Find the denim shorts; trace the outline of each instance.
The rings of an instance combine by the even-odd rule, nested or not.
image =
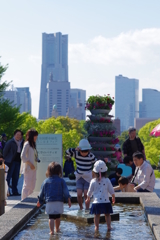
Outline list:
[[[88,190],[89,186],[90,183],[85,180],[81,177],[81,178],[78,179],[76,183],[76,187],[77,189],[81,189],[82,191],[87,190]]]

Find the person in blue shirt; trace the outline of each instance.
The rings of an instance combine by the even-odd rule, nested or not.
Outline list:
[[[66,161],[65,162],[63,172],[64,170],[65,176],[63,177],[68,177],[69,174],[74,173],[75,169],[74,168],[73,162],[71,158],[71,157],[66,155],[65,157]]]
[[[64,198],[68,201],[69,209],[71,206],[71,202],[69,192],[65,181],[61,178],[62,176],[62,170],[61,165],[55,162],[51,162],[48,166],[48,168],[46,173],[47,179],[45,179],[41,187],[41,189],[38,198],[37,207],[40,207],[41,203],[42,205],[45,199],[46,205],[46,212],[49,216],[49,222],[50,234],[53,235],[54,233],[54,225],[55,223],[55,228],[57,233],[60,229],[59,230],[60,222],[60,216],[63,212],[63,204]]]

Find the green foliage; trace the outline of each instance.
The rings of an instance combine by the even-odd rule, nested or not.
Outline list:
[[[160,123],[160,119],[157,120],[152,122],[147,123],[145,126],[140,129],[138,134],[141,140],[144,145],[145,149],[145,152],[147,160],[150,160],[151,165],[155,165],[156,167],[158,166],[160,151],[160,137],[156,137],[150,136],[150,133],[153,129],[155,127]]]
[[[128,135],[128,131],[124,131],[124,133],[123,131],[119,137],[118,135],[119,143],[122,149],[123,144],[125,141],[129,136]]]
[[[9,83],[5,82],[1,83],[1,79],[4,74],[6,71],[8,67],[8,65],[5,66],[1,65],[0,66],[0,97],[4,96],[3,95],[3,93],[9,85]]]
[[[6,133],[6,134],[8,138],[12,138],[13,136],[13,131],[14,133],[15,129],[20,128],[23,123],[25,122],[26,118],[29,114],[27,113],[20,114],[19,112],[19,108],[11,106],[8,100],[0,100],[0,133]]]
[[[156,178],[160,178],[160,171],[158,170],[154,170],[155,176]]]

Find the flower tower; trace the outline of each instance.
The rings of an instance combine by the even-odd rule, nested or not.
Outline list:
[[[108,162],[107,164],[109,168],[114,168],[118,163],[115,152],[116,152],[115,146],[119,141],[115,134],[115,127],[113,126],[112,115],[109,115],[110,112],[114,103],[114,98],[112,98],[108,95],[103,97],[104,96],[95,95],[97,96],[90,96],[87,101],[86,103],[86,107],[85,108],[91,112],[91,115],[86,116],[90,119],[86,121],[86,129],[88,133],[88,140],[90,143],[92,147],[92,151],[96,158],[101,159],[108,158]]]

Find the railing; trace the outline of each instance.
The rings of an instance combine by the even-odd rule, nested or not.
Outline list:
[[[0,217],[3,213],[4,215],[5,209],[5,174],[4,169],[0,169]]]

